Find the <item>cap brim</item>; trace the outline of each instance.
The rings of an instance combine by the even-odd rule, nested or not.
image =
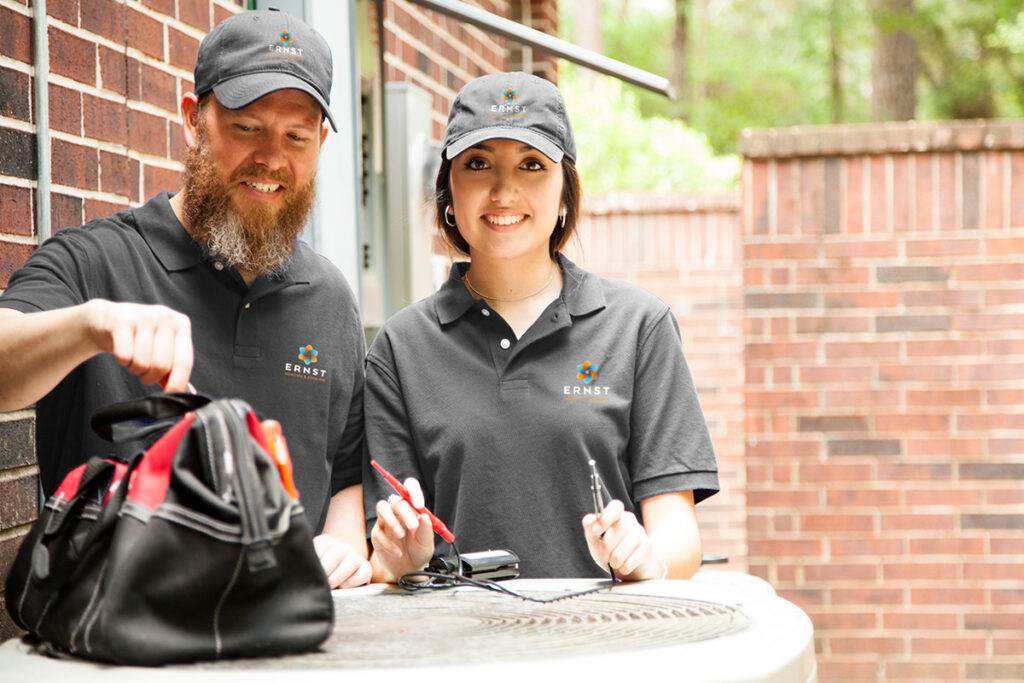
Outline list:
[[[561,162],[564,154],[560,147],[549,139],[531,130],[523,128],[502,126],[496,126],[475,130],[450,143],[444,150],[444,156],[449,160],[453,159],[467,149],[484,141],[492,139],[509,139],[519,141],[529,145],[537,150],[556,163]]]
[[[290,74],[277,72],[259,72],[240,76],[218,83],[212,90],[219,103],[227,109],[239,109],[272,92],[285,89],[296,89],[310,95],[319,105],[334,131],[338,129],[327,102],[310,83]]]

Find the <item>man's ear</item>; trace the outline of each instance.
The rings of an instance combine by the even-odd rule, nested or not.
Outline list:
[[[183,133],[186,145],[190,148],[194,148],[198,144],[199,130],[199,118],[200,114],[198,101],[198,97],[192,92],[187,92],[182,96],[181,106]]]
[[[328,134],[328,124],[326,120],[322,122],[321,139],[321,145],[325,141]]]

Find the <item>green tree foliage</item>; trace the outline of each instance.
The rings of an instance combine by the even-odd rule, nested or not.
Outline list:
[[[686,4],[668,0],[602,0],[602,36],[606,55],[665,76],[672,72],[672,35],[675,4],[686,5],[694,16],[688,18],[688,98],[677,102],[625,85],[623,92],[635,98],[641,116],[679,119],[703,133],[716,153],[733,153],[743,127],[771,127],[871,120],[871,62],[876,20],[869,0],[690,0]],[[918,49],[917,118],[952,118],[1024,115],[1024,15],[1021,0],[914,0],[915,15],[905,20]],[[560,2],[562,28],[571,41],[573,28],[572,2]]]
[[[924,92],[918,114],[919,118],[961,118],[1019,116],[1024,112],[1024,53],[1021,49],[1024,38],[1024,13],[1019,0],[917,0],[918,15],[912,28],[918,45]]]
[[[690,128],[678,119],[641,116],[638,97],[617,80],[606,77],[584,79],[575,67],[564,65],[560,71],[560,87],[566,100],[574,131],[578,153],[578,168],[586,194],[620,190],[693,190],[732,187],[738,182],[740,162],[736,155],[716,156],[703,133]]]

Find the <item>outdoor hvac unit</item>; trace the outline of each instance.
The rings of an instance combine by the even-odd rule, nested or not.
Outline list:
[[[547,603],[535,603],[474,588],[415,593],[378,585],[335,592],[335,630],[321,651],[297,656],[144,669],[99,665],[77,660],[55,660],[35,653],[18,640],[0,645],[0,680],[32,681],[73,680],[79,683],[145,681],[235,682],[444,681],[516,682],[637,680],[652,673],[680,681],[753,681],[803,683],[816,681],[812,625],[806,613],[779,597],[765,581],[737,572],[702,571],[691,581],[657,581],[615,585],[612,589]],[[595,581],[518,580],[502,583],[532,597],[551,599],[598,585]]]

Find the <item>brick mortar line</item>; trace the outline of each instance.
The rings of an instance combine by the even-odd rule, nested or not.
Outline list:
[[[26,179],[18,177],[0,175],[0,185],[5,185],[30,189],[35,189],[37,186],[37,181],[34,179]]]
[[[14,11],[28,18],[32,18],[32,11],[27,5],[20,3],[14,2],[14,0],[0,0],[0,7],[5,7]]]
[[[127,196],[95,190],[86,190],[71,186],[53,184],[51,187],[53,191],[59,191],[61,195],[69,196],[81,199],[88,199],[113,203],[126,203],[131,204],[131,199]]]
[[[0,482],[7,481],[23,477],[26,475],[34,475],[38,474],[38,467],[34,464],[18,466],[8,469],[0,470]]]
[[[0,233],[0,244],[18,244],[36,246],[38,245],[38,237],[9,234],[7,233]],[[1,418],[0,421],[4,421]]]
[[[435,53],[432,49],[427,47],[417,39],[399,28],[393,26],[389,28],[399,41],[399,48],[403,42],[422,52],[435,63],[453,72],[458,72],[464,76],[463,80],[469,81],[473,78],[452,62]],[[431,81],[434,92],[431,94],[438,94],[453,99],[456,93],[443,83]],[[385,56],[385,63],[390,63],[394,66],[398,64],[415,68],[410,64],[404,61],[398,53],[387,52]],[[495,65],[485,62],[476,65],[488,70]],[[387,61],[389,56],[393,58],[391,62]]]
[[[24,121],[19,119],[0,116],[0,128],[5,128],[35,134],[36,132],[36,127],[34,123]]]
[[[0,66],[7,67],[20,73],[30,76],[34,74],[33,64],[24,62],[4,55],[0,55]]]
[[[29,522],[25,524],[6,529],[0,530],[0,541],[2,541],[21,536],[30,530],[34,523],[34,519],[33,522]],[[2,595],[2,591],[0,591],[0,595]]]

